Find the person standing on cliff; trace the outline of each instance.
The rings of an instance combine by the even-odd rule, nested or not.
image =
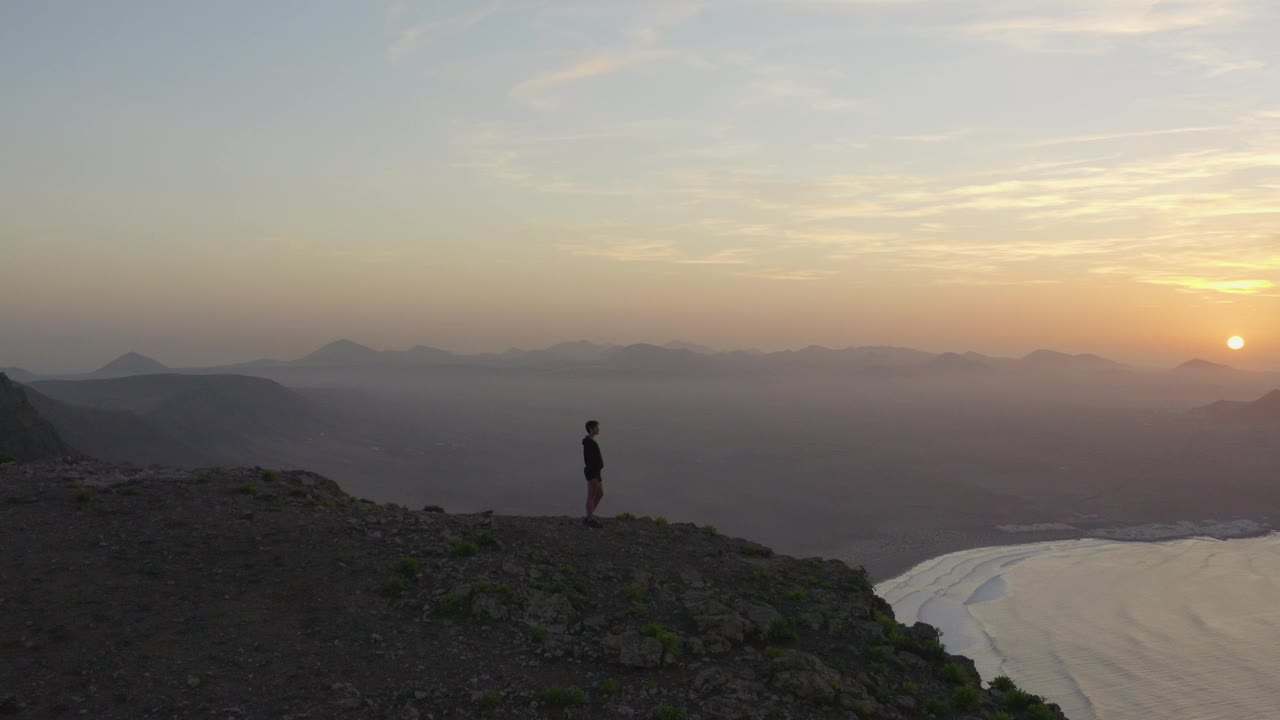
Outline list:
[[[584,525],[592,527],[602,527],[600,523],[595,516],[595,511],[603,497],[602,480],[602,472],[604,465],[601,450],[595,438],[600,433],[600,423],[595,420],[591,420],[586,423],[585,427],[587,434],[582,441],[584,461],[584,473],[587,483],[586,515],[583,520]]]

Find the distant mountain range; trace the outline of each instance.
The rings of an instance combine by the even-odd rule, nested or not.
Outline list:
[[[1229,421],[1259,423],[1280,423],[1280,389],[1276,389],[1253,401],[1219,401],[1197,409],[1193,412],[1202,416]]]
[[[505,352],[464,354],[422,345],[403,350],[380,351],[344,338],[291,361],[262,359],[244,363],[200,368],[172,368],[144,355],[130,351],[93,372],[81,375],[41,376],[19,368],[6,368],[5,372],[20,382],[54,379],[100,379],[171,373],[191,374],[246,373],[296,369],[318,371],[452,367],[615,371],[627,373],[689,374],[724,372],[851,372],[889,376],[915,376],[969,374],[989,374],[994,370],[1062,373],[1111,374],[1142,370],[1093,354],[1071,354],[1041,348],[1019,358],[996,357],[975,353],[933,353],[909,348],[878,346],[835,348],[817,346],[774,352],[751,350],[719,351],[694,343],[675,341],[662,345],[645,344],[617,345],[578,341],[561,343],[537,350],[511,349]],[[1172,370],[1177,375],[1202,378],[1251,373],[1201,359],[1193,359]]]
[[[12,397],[22,396],[32,415],[43,418],[58,437],[78,450],[104,460],[145,464],[164,464],[190,467],[221,464],[267,454],[257,450],[321,439],[332,429],[324,413],[298,394],[268,379],[235,375],[189,375],[169,373],[105,379],[37,381],[26,386],[0,379],[0,392]],[[19,401],[10,399],[0,418],[24,417]],[[39,441],[53,449],[57,443],[47,439]],[[22,424],[34,427],[33,421],[23,419]]]

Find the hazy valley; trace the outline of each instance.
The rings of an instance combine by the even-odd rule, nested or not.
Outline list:
[[[1034,535],[1059,538],[1097,527],[1167,521],[1247,518],[1267,523],[1280,493],[1273,482],[1280,446],[1274,440],[1280,419],[1271,390],[1280,386],[1280,374],[1246,372],[1198,361],[1173,369],[1130,368],[1099,357],[1039,351],[1018,360],[887,348],[810,349],[786,353],[712,353],[700,348],[566,344],[539,351],[468,357],[427,348],[382,353],[342,340],[294,362],[262,361],[227,367],[171,369],[132,353],[87,376],[44,380],[30,373],[14,374],[30,388],[32,402],[73,448],[107,460],[192,466],[250,464],[321,471],[353,494],[381,501],[520,514],[575,514],[582,499],[577,440],[583,420],[597,417],[605,426],[607,508],[714,524],[790,552],[855,557],[879,577],[949,548],[1028,540],[1029,534],[995,532],[995,526],[1062,522],[1076,529]]]

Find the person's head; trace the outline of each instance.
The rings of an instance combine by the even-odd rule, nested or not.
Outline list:
[[[595,420],[590,420],[585,425],[585,429],[589,436],[595,436],[599,434],[600,430],[600,423]]]

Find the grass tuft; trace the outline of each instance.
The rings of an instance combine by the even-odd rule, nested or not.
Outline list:
[[[420,561],[415,557],[407,555],[401,557],[394,565],[394,569],[396,573],[407,578],[413,578],[419,573],[421,566]]]
[[[977,688],[970,685],[966,685],[957,689],[952,697],[951,704],[957,711],[964,712],[975,710],[981,705],[982,700],[982,696],[980,692]]]
[[[482,709],[491,709],[495,708],[501,704],[503,698],[501,693],[495,690],[486,690],[480,696],[478,703]]]
[[[771,623],[766,634],[767,639],[774,642],[789,642],[799,640],[799,621],[794,618],[778,618]]]
[[[448,615],[464,615],[468,613],[469,608],[465,599],[453,593],[447,593],[438,600],[437,605],[437,609],[441,614]]]
[[[383,584],[383,593],[389,597],[397,597],[401,595],[407,590],[409,585],[405,578],[398,576],[392,576]]]
[[[585,702],[585,692],[574,686],[567,687],[556,685],[546,689],[543,694],[543,701],[547,704],[553,707],[567,707],[581,704]]]
[[[657,623],[651,623],[641,628],[640,634],[655,638],[663,645],[664,651],[672,657],[679,657],[682,651],[682,642],[679,636],[662,625]]]
[[[463,541],[455,541],[449,542],[450,554],[455,557],[465,557],[477,555],[479,549],[476,543]]]

